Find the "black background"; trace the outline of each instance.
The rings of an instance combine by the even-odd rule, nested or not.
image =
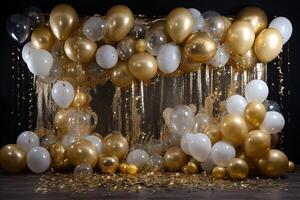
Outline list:
[[[287,0],[276,1],[268,0],[257,0],[253,1],[247,0],[228,0],[224,1],[210,0],[183,0],[179,1],[171,0],[155,0],[139,1],[133,0],[127,1],[105,0],[60,1],[56,0],[40,1],[42,0],[25,0],[21,1],[13,0],[9,0],[1,3],[0,8],[0,93],[0,114],[1,118],[0,123],[0,147],[5,144],[10,143],[14,143],[18,134],[16,121],[10,117],[10,113],[13,108],[13,102],[11,98],[11,92],[15,85],[11,80],[11,72],[9,66],[11,62],[10,58],[10,54],[12,50],[12,46],[17,44],[9,37],[6,31],[5,22],[9,15],[16,13],[22,13],[27,7],[32,6],[38,7],[44,12],[49,13],[56,4],[63,3],[67,3],[73,6],[80,15],[91,15],[97,13],[104,15],[107,10],[112,6],[116,4],[124,4],[131,8],[134,14],[144,14],[148,16],[159,15],[167,15],[173,8],[181,6],[188,8],[193,7],[199,9],[201,13],[207,10],[215,10],[224,15],[234,15],[243,7],[252,5],[261,7],[267,14],[270,20],[276,16],[284,16],[290,19],[293,25],[293,35],[289,42],[291,66],[290,67],[290,73],[285,75],[288,80],[288,84],[284,85],[291,91],[291,96],[286,96],[283,103],[285,108],[289,108],[290,117],[285,128],[285,134],[283,146],[285,151],[290,159],[300,163],[300,154],[298,150],[300,146],[300,133],[299,129],[300,125],[300,102],[298,90],[298,86],[300,86],[300,60],[299,56],[300,48],[300,31],[300,9],[296,4],[297,1]],[[278,94],[271,92],[269,99],[279,99]],[[25,125],[21,129],[26,130]]]

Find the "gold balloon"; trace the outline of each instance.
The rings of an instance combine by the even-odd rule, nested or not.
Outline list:
[[[188,161],[188,156],[182,151],[180,147],[175,146],[170,148],[165,152],[164,156],[165,166],[168,171],[179,171]]]
[[[75,142],[70,145],[67,152],[67,156],[69,160],[72,165],[76,166],[80,164],[85,163],[89,164],[93,167],[96,165],[98,158],[97,152],[95,146],[90,142],[86,140],[80,140],[82,141]]]
[[[54,7],[51,12],[49,22],[50,20],[50,26],[54,34],[59,40],[63,40],[64,41],[78,28],[79,22],[79,18],[76,12],[71,6],[65,4],[61,4]]]
[[[271,149],[266,155],[259,160],[259,169],[261,173],[265,176],[275,178],[281,177],[282,176],[287,172],[289,163],[287,156],[281,151],[276,149]]]
[[[130,72],[127,67],[126,62],[120,62],[115,66],[113,68],[111,74],[111,81],[113,82],[115,86],[120,87],[126,87],[130,85],[134,78]]]
[[[108,173],[112,174],[116,172],[116,171],[119,167],[119,160],[116,156],[112,155],[108,156],[107,155],[103,155],[99,157],[98,164],[99,170],[103,173]]]
[[[53,124],[55,128],[56,128],[58,132],[58,136],[61,138],[66,135],[68,131],[67,128],[67,122],[69,118],[69,111],[72,109],[68,109],[66,110],[59,110],[55,115],[53,120]]]
[[[141,52],[145,52],[146,50],[147,44],[145,40],[143,39],[138,39],[136,42],[135,47],[136,51]]]
[[[51,166],[55,169],[63,169],[69,166],[69,162],[67,158],[67,149],[62,145],[63,144],[59,142],[54,144],[50,147],[51,162]]]
[[[220,123],[220,129],[222,133],[223,137],[223,139],[230,142],[235,145],[239,145],[243,144],[245,140],[248,133],[248,128],[246,123],[243,118],[238,115],[234,114],[227,114],[222,120]]]
[[[151,55],[147,53],[143,52],[142,53],[138,53],[130,57],[127,64],[129,70],[133,76],[139,80],[146,81],[150,80],[152,78],[156,75],[157,71],[157,63],[155,58]]]
[[[121,163],[119,166],[119,171],[123,173],[128,173],[128,164],[126,163]]]
[[[50,50],[52,46],[54,41],[52,33],[48,28],[44,27],[40,27],[36,29],[32,32],[31,39],[31,41],[34,47],[38,49],[41,49]]]
[[[245,20],[250,22],[256,34],[263,30],[263,29],[267,28],[268,24],[268,20],[267,16],[263,10],[257,7],[245,7],[247,8],[243,8],[239,13],[238,12],[237,19],[241,20]]]
[[[0,165],[3,170],[9,173],[18,173],[25,169],[26,167],[26,152],[21,146],[14,144],[7,144],[0,149]]]
[[[217,47],[215,41],[205,32],[195,32],[190,35],[187,39],[184,45],[184,53],[190,61],[197,62],[203,62],[201,63],[207,62],[215,55]]]
[[[214,178],[218,178],[219,179],[223,178],[227,175],[227,171],[225,167],[217,166],[215,167],[214,167],[212,171],[212,175]]]
[[[194,174],[198,172],[198,168],[196,164],[193,162],[189,162],[184,166],[182,168],[182,172],[186,174]]]
[[[294,172],[295,170],[295,166],[294,162],[290,161],[288,163],[288,172]]]
[[[253,28],[250,23],[251,22],[241,20],[237,20],[230,26],[226,35],[226,37],[225,41],[229,46],[232,51],[236,54],[243,55],[249,50],[250,50],[254,42],[255,38],[255,33]]]
[[[114,155],[120,160],[121,160],[127,156],[129,150],[129,146],[127,140],[123,137],[121,133],[117,132],[112,132],[104,138],[103,142],[104,148],[104,152],[109,155]]]
[[[213,144],[221,140],[222,138],[222,134],[218,125],[213,124],[209,124],[211,125],[207,125],[209,126],[205,128],[204,132],[210,139],[212,144]]]
[[[224,32],[222,37],[221,42],[224,42],[225,41],[227,32],[232,23],[230,19],[224,16],[222,16],[224,21],[225,27]]]
[[[260,174],[257,172],[259,172],[258,167],[258,159],[252,158],[246,156],[244,150],[240,148],[239,147],[236,154],[236,158],[239,158],[244,160],[248,164],[249,170],[249,174],[252,175],[256,175]]]
[[[72,63],[68,63],[65,67],[64,65],[64,73],[62,79],[70,82],[73,86],[75,88],[78,86],[86,86],[89,77],[86,71],[86,69],[84,69],[82,65],[79,65],[75,63],[71,62]]]
[[[133,175],[137,173],[138,171],[138,167],[137,166],[133,164],[129,164],[127,170],[129,174]]]
[[[249,170],[248,164],[242,159],[238,158],[234,158],[229,164],[227,168],[227,171],[229,175],[232,179],[238,180],[242,180],[246,178],[248,176]]]
[[[252,48],[245,53],[246,54],[240,55],[232,53],[230,57],[230,62],[235,68],[245,70],[249,70],[253,69],[255,65],[258,61],[253,48]]]
[[[74,36],[67,39],[64,45],[64,50],[68,58],[70,58],[72,61],[82,63],[86,63],[92,60],[97,49],[97,44],[94,42],[86,38],[87,37],[76,35],[78,36]]]
[[[244,145],[246,155],[251,158],[259,158],[264,156],[268,151],[271,145],[271,137],[269,133],[265,131],[259,130],[253,130],[248,134],[246,139],[245,142],[245,147]]]
[[[88,108],[91,101],[91,97],[88,93],[78,90],[75,95],[72,105],[74,107],[81,108],[85,109]]]
[[[280,53],[282,49],[283,45],[283,40],[281,35],[279,31],[275,29],[271,28],[269,28],[260,32],[255,41],[254,46],[254,50],[258,59],[262,62],[265,63],[269,62],[276,58]]]
[[[125,37],[131,29],[133,26],[133,14],[131,10],[127,7],[123,5],[116,5],[109,9],[105,16],[106,21],[107,25],[107,34],[109,38],[110,39],[114,41],[119,41]]]
[[[244,111],[244,115],[246,122],[250,124],[251,125],[256,128],[260,126],[264,119],[265,118],[266,110],[265,106],[261,103],[257,102],[251,102],[249,103],[248,103]]]

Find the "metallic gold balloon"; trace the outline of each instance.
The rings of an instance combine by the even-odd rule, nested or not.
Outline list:
[[[185,166],[182,167],[182,172],[186,174],[194,174],[198,172],[198,168],[196,164],[192,162],[188,162]]]
[[[251,7],[248,7],[244,8],[238,13],[237,18],[239,20],[245,20],[250,22],[255,32],[255,34],[257,34],[268,26],[268,20],[267,16],[263,10],[257,7],[253,7],[255,6]]]
[[[234,158],[229,164],[227,168],[227,171],[229,175],[232,179],[238,180],[242,180],[246,178],[248,176],[249,170],[248,164],[242,159],[238,158]]]
[[[280,53],[283,46],[283,40],[281,35],[279,31],[275,29],[271,28],[269,28],[260,32],[255,41],[254,46],[254,50],[258,59],[262,62],[265,63],[269,62],[276,58]]]
[[[213,124],[209,124],[211,125],[207,125],[209,126],[205,128],[204,132],[210,139],[212,144],[213,144],[221,140],[222,138],[222,134],[218,125]]]
[[[111,80],[114,84],[115,86],[120,87],[125,87],[129,86],[134,79],[134,78],[128,69],[127,66],[126,62],[120,62],[115,66],[113,68],[111,74]]]
[[[48,28],[44,27],[40,27],[36,29],[32,32],[31,39],[32,43],[35,48],[40,49],[50,50],[52,46],[54,41],[52,33]]]
[[[103,173],[108,173],[112,174],[116,172],[116,171],[119,167],[119,160],[116,156],[112,155],[108,156],[109,155],[103,155],[99,157],[98,164],[99,170]]]
[[[290,161],[288,163],[288,172],[294,172],[295,170],[295,166],[294,162]]]
[[[226,37],[225,41],[229,46],[232,51],[236,54],[243,55],[249,50],[250,50],[254,42],[255,38],[255,33],[253,28],[250,23],[251,22],[241,20],[237,20],[230,26],[226,35]]]
[[[70,145],[67,152],[67,156],[71,164],[72,164],[75,166],[79,165],[80,164],[85,163],[89,164],[93,167],[96,165],[98,158],[97,152],[95,147],[92,143],[87,140],[80,140],[82,141],[75,142]]]
[[[170,12],[168,16],[167,15],[166,23],[165,27],[166,31],[174,42],[178,44],[182,43],[192,32],[192,28],[194,23],[193,18],[189,11],[190,10],[184,9],[186,8],[178,7],[180,8],[176,8]]]
[[[180,147],[175,146],[170,148],[165,152],[164,156],[165,166],[168,171],[179,171],[188,161],[188,156],[182,151]]]
[[[81,108],[85,109],[88,108],[91,101],[91,97],[88,93],[78,90],[75,95],[72,105],[74,107]]]
[[[251,102],[249,103],[248,103],[244,111],[244,115],[246,122],[250,124],[251,125],[256,128],[260,126],[264,119],[266,113],[266,109],[264,105],[262,103],[256,102]]]
[[[128,174],[134,175],[135,174],[138,172],[138,167],[137,166],[133,164],[129,164],[127,170]]]
[[[138,53],[130,57],[127,64],[129,70],[133,76],[139,80],[146,81],[150,80],[152,78],[156,75],[157,71],[157,62],[155,58],[151,55],[147,53],[143,52],[142,53]]]
[[[141,52],[145,52],[146,50],[147,44],[145,40],[143,39],[138,39],[136,42],[135,47],[136,51]]]
[[[259,169],[261,173],[265,176],[275,178],[283,176],[287,171],[288,170],[289,162],[287,157],[282,151],[275,149],[271,149],[267,154],[259,160]]]
[[[120,160],[121,160],[127,156],[129,150],[129,146],[127,141],[122,135],[120,132],[112,132],[104,138],[103,142],[104,148],[104,152],[109,155],[114,155]]]
[[[215,178],[221,179],[225,177],[227,175],[227,171],[225,167],[217,166],[213,168],[212,172],[212,176]]]
[[[64,45],[64,50],[66,54],[72,61],[82,63],[86,63],[92,60],[97,49],[97,44],[94,42],[86,38],[87,37],[76,35],[78,36],[74,36],[67,39]]]
[[[127,7],[123,5],[116,5],[109,9],[105,16],[106,21],[107,25],[107,34],[110,39],[114,41],[119,41],[125,37],[129,32],[133,26],[133,14],[131,10]]]
[[[50,147],[51,162],[51,166],[55,169],[61,169],[65,168],[70,164],[67,158],[67,150],[63,145],[63,144],[59,142],[54,144]]]
[[[244,143],[245,140],[248,133],[248,128],[246,123],[243,118],[238,115],[234,114],[227,114],[222,120],[220,123],[220,129],[222,133],[223,137],[223,139],[230,142],[235,145],[239,145]]]
[[[190,61],[196,62],[200,62],[204,63],[207,62],[215,55],[217,47],[215,41],[205,32],[195,32],[190,35],[185,42],[184,47],[184,53]]]
[[[0,149],[0,165],[3,170],[10,173],[18,173],[25,169],[26,167],[26,152],[21,146],[14,144],[7,144]]]
[[[227,32],[232,23],[230,19],[224,16],[222,16],[224,21],[225,27],[224,32],[222,37],[221,42],[224,42],[225,41]]]
[[[76,12],[71,6],[64,4],[59,4],[53,8],[50,14],[50,26],[54,34],[59,40],[63,40],[64,41],[78,28],[79,22],[79,18]]]
[[[123,173],[128,173],[128,164],[126,163],[121,163],[119,166],[119,171]]]
[[[259,172],[258,167],[258,159],[247,157],[245,154],[244,149],[240,148],[238,148],[237,151],[236,158],[239,158],[244,160],[248,164],[249,170],[249,174],[252,175],[256,175],[260,174],[257,172]]]
[[[245,70],[249,70],[253,69],[255,65],[258,61],[253,48],[252,48],[246,52],[246,53],[242,55],[236,54],[231,54],[230,60],[231,66],[232,64],[235,68]]]
[[[248,134],[246,139],[245,141],[245,145],[244,147],[246,155],[251,158],[259,158],[264,156],[268,151],[271,145],[271,137],[269,133],[265,131],[259,130],[253,130]]]

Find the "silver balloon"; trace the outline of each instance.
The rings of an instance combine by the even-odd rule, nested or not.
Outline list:
[[[134,26],[133,27],[129,33],[128,35],[137,39],[144,38],[146,30],[145,32],[145,26],[144,26],[142,21],[136,21],[138,22],[134,22]]]
[[[126,37],[120,41],[117,46],[117,49],[118,55],[121,60],[126,60],[130,57],[136,52],[135,49],[135,40],[133,38],[129,37]]]
[[[148,161],[147,161],[145,165],[145,169],[143,170],[148,171],[153,171],[151,172],[161,171],[164,167],[164,158],[160,155],[153,155],[153,157],[152,155]]]
[[[151,29],[146,33],[145,38],[147,46],[146,47],[148,52],[152,55],[157,55],[159,49],[162,45],[167,43],[167,37],[164,31],[159,29],[155,29],[151,30]]]
[[[280,113],[281,111],[280,105],[275,101],[271,100],[265,100],[264,103],[263,103],[267,111],[276,111]]]
[[[222,37],[224,33],[226,26],[225,28],[225,24],[223,16],[211,16],[207,18],[206,19],[206,26],[207,32],[208,32],[210,36],[217,40],[220,40]]]
[[[30,26],[31,30],[33,30],[43,25],[45,20],[44,15],[40,9],[36,7],[30,7],[25,10],[26,17],[27,16],[28,16],[30,21]]]
[[[15,15],[11,15],[6,22],[6,27],[7,31],[12,38],[16,41],[20,43],[22,43],[26,41],[30,33],[30,22],[28,17],[24,15],[18,14],[13,14]]]
[[[98,41],[100,40],[105,36],[106,32],[106,21],[100,16],[91,16],[83,25],[83,34],[89,39],[93,41]]]
[[[149,155],[162,155],[164,150],[164,147],[162,143],[161,144],[159,140],[157,140],[154,139],[150,141],[146,146],[146,151],[147,151]]]
[[[194,122],[193,115],[192,111],[191,111],[190,107],[183,105],[177,105],[174,109],[170,117],[170,129],[171,133],[175,133],[180,136],[182,136],[185,132],[190,131],[193,127]]]
[[[198,113],[198,114],[194,116],[194,123],[195,121],[193,131],[196,133],[203,133],[206,127],[211,123],[212,123],[212,120],[207,114],[203,113]]]

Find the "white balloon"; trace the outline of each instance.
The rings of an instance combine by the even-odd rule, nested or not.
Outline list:
[[[193,22],[193,27],[192,31],[195,32],[204,30],[205,26],[205,22],[203,17],[199,10],[198,10],[194,8],[190,8],[188,9],[191,14],[193,18],[194,24]]]
[[[191,142],[192,142],[193,134],[189,133],[185,133],[182,137],[180,142],[180,146],[184,153],[187,153],[185,154],[190,155],[189,149],[188,147]]]
[[[205,113],[199,112],[201,113],[197,113],[194,117],[194,125],[193,130],[195,133],[200,132],[204,132],[204,131],[208,125],[212,123],[212,121],[211,117],[210,117]]]
[[[179,66],[181,57],[181,53],[179,48],[176,44],[172,43],[168,43],[161,46],[158,52],[157,56],[156,60],[157,59],[158,66],[161,71],[168,74],[169,73],[173,73]]]
[[[30,53],[27,60],[27,66],[31,73],[32,73],[35,75],[41,76],[44,77],[49,75],[54,60],[52,55],[47,51],[43,49],[37,49],[39,50],[30,51]]]
[[[103,146],[101,139],[99,137],[92,135],[88,135],[90,136],[85,136],[87,137],[83,138],[89,141],[94,145],[96,149],[98,154],[101,154]]]
[[[216,165],[212,159],[211,152],[208,157],[205,161],[201,162],[201,169],[206,172],[209,173],[211,173],[213,169]]]
[[[256,79],[257,80],[253,80],[248,83],[245,88],[245,96],[247,100],[247,102],[259,102],[261,103],[267,99],[269,91],[267,84],[264,81]]]
[[[176,133],[177,135],[181,136],[186,132],[190,131],[193,127],[194,122],[193,115],[192,111],[191,111],[190,107],[183,105],[177,105],[173,110],[173,111],[170,116],[170,130],[172,133]]]
[[[63,146],[66,148],[68,148],[72,143],[76,141],[76,139],[75,135],[71,134],[67,134],[67,135],[63,137],[62,142]]]
[[[235,149],[232,144],[229,143],[224,141],[220,141],[216,143],[212,146],[211,153],[212,159],[216,165],[226,167],[230,162],[236,155],[236,153]]]
[[[25,63],[27,64],[30,54],[34,51],[38,49],[34,48],[34,47],[31,41],[28,42],[23,46],[22,51],[22,57]]]
[[[230,56],[230,52],[229,49],[226,44],[221,44],[223,45],[218,44],[216,53],[215,53],[214,57],[210,60],[210,64],[215,67],[223,67],[228,61]]]
[[[226,108],[228,112],[229,113],[233,114],[237,114],[242,117],[244,117],[244,112],[246,105],[247,107],[247,102],[245,98],[243,96],[239,95],[233,95],[228,98],[227,97],[226,104]]]
[[[34,147],[28,152],[26,161],[27,163],[28,168],[33,172],[36,173],[41,173],[46,171],[49,167],[51,162],[51,158],[49,153],[45,148],[41,147]]]
[[[129,164],[133,164],[137,166],[138,167],[142,167],[149,159],[150,158],[147,152],[141,149],[137,149],[132,151],[128,154],[127,159],[127,163]]]
[[[283,44],[285,44],[290,38],[292,34],[293,30],[292,24],[291,24],[290,20],[285,17],[275,17],[277,18],[273,19],[269,25],[269,28],[273,28],[277,29],[280,33],[283,39]]]
[[[192,136],[192,140],[191,141],[188,145],[188,150],[193,158],[200,162],[202,162],[207,159],[211,150],[211,143],[210,138],[206,135],[201,133],[197,133]]]
[[[16,143],[17,144],[23,147],[27,152],[33,148],[39,146],[39,139],[37,135],[33,132],[29,131],[25,131],[21,133],[18,137]]]
[[[109,45],[103,45],[97,50],[96,55],[96,61],[98,65],[105,69],[110,69],[114,67],[117,63],[118,59],[118,53],[116,49],[113,46]]]
[[[53,85],[51,93],[53,99],[56,104],[63,108],[68,108],[72,102],[74,98],[74,89],[72,85],[72,84],[67,81],[58,81]]]
[[[265,116],[264,120],[259,128],[264,129],[270,133],[273,134],[280,132],[283,128],[285,124],[285,120],[281,113],[274,111],[268,111]]]

